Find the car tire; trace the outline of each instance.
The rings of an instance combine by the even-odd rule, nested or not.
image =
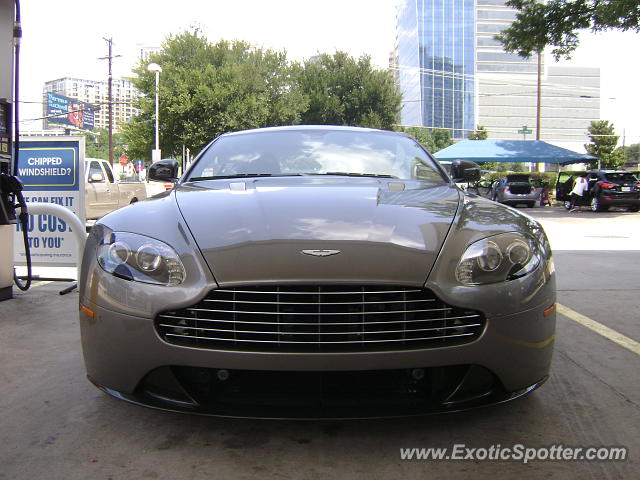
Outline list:
[[[636,212],[640,211],[640,206],[636,206],[638,205],[634,206],[630,206],[629,209],[630,212]]]
[[[527,204],[529,208],[534,208],[535,206],[535,202],[530,202]]]
[[[591,210],[595,212],[599,212],[607,210],[608,208],[603,207],[598,197],[594,196],[591,200],[590,204]]]
[[[564,200],[563,205],[566,210],[570,210],[572,208],[572,204],[570,200]]]

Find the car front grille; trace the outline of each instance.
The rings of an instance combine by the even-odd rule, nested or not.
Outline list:
[[[251,286],[213,290],[201,301],[192,307],[160,313],[156,318],[155,325],[159,336],[168,343],[199,348],[242,351],[326,352],[397,350],[442,347],[468,343],[479,337],[485,325],[484,317],[479,312],[451,306],[443,302],[428,289],[380,286],[310,286],[286,285],[282,286]]]

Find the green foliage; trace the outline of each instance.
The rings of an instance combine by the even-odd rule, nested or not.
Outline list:
[[[480,125],[478,125],[475,131],[469,133],[468,138],[470,140],[484,140],[488,139],[488,132],[484,126]]]
[[[391,73],[385,70],[378,70],[371,65],[370,57],[364,56],[357,60],[343,52],[338,51],[333,55],[321,54],[297,66],[297,82],[308,103],[308,109],[301,114],[301,122],[305,124],[332,125],[346,125],[390,129],[398,122],[401,105],[401,94]]]
[[[159,94],[160,146],[164,156],[179,156],[184,145],[195,153],[221,133],[259,127],[305,123],[320,124],[353,125],[389,129],[399,120],[401,95],[390,72],[373,68],[368,56],[356,60],[341,51],[333,55],[320,55],[302,65],[288,63],[285,53],[255,48],[242,41],[210,43],[196,31],[168,37],[159,52],[140,62],[134,71],[138,76],[131,81],[143,94],[136,104],[141,113],[125,125],[124,134],[131,157],[148,159],[154,142],[155,117],[155,74],[146,70],[148,63],[155,62],[161,66]]]
[[[449,130],[444,129],[440,128],[436,128],[431,131],[432,136],[434,144],[434,148],[433,153],[443,149],[453,144],[454,143]]]
[[[108,137],[108,129],[97,129],[92,133],[84,133],[85,139],[85,157],[98,158],[107,160],[109,156]],[[119,133],[115,133],[112,135],[114,158],[110,160],[112,162],[123,154],[127,154],[127,146],[123,135]]]
[[[553,46],[552,51],[556,58],[567,57],[579,46],[578,31],[588,29],[597,32],[611,29],[640,31],[640,11],[637,0],[548,0],[544,3],[539,0],[508,0],[506,4],[519,10],[516,21],[496,37],[503,43],[505,50],[527,57],[542,50],[547,46]]]
[[[621,152],[625,158],[625,162],[634,163],[640,163],[640,143],[636,143],[625,147],[621,147]]]
[[[153,147],[155,104],[155,74],[147,70],[147,63],[154,62],[161,66],[159,93],[160,147],[164,156],[179,156],[184,145],[195,153],[217,136],[226,132],[252,128],[299,123],[307,102],[293,79],[293,67],[287,62],[285,53],[251,47],[248,43],[239,41],[210,43],[196,31],[168,37],[159,53],[151,55],[148,61],[141,61],[134,71],[139,76],[132,81],[143,94],[138,103],[141,113],[125,126],[124,134],[129,146],[131,156],[148,158]]]
[[[591,122],[588,128],[588,135],[590,139],[590,143],[584,145],[588,153],[600,159],[602,168],[619,168],[624,162],[624,155],[621,149],[616,149],[619,137],[615,133],[614,125],[605,120]],[[599,162],[596,160],[591,163],[591,168],[596,168]]]
[[[396,127],[395,130],[404,132],[410,135],[414,138],[429,152],[434,153],[447,147],[454,143],[448,130],[442,129],[430,129],[422,127]]]

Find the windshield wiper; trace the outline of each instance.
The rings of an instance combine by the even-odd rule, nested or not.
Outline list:
[[[326,172],[324,173],[307,173],[304,175],[331,175],[340,176],[361,177],[365,177],[386,178],[399,178],[393,175],[383,174],[366,173],[348,172]]]
[[[243,173],[241,174],[218,175],[195,177],[191,177],[186,181],[192,181],[209,180],[218,179],[241,178],[264,177],[270,177],[293,176],[299,176],[303,175],[298,173],[284,174],[258,173]]]

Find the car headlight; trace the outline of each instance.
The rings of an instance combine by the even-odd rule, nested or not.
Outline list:
[[[541,250],[537,242],[534,238],[513,232],[495,235],[475,242],[467,247],[456,268],[455,275],[457,280],[464,285],[475,285],[501,282],[521,277],[533,271],[538,265],[542,258]]]
[[[124,232],[115,232],[105,229],[105,233],[99,244],[97,251],[97,260],[99,264],[105,271],[123,279],[127,280],[160,285],[173,286],[181,284],[185,278],[185,269],[175,250],[168,245],[158,240],[141,235]]]

